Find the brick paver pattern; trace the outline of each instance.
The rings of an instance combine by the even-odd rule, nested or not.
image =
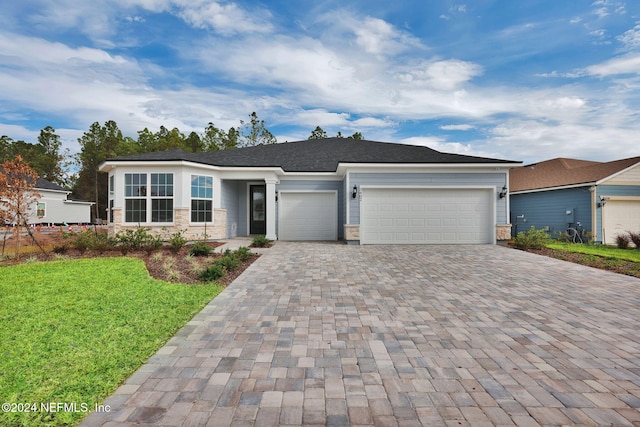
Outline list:
[[[250,426],[302,425],[437,426],[640,425],[640,280],[498,246],[352,246],[336,244],[278,242],[177,334],[106,401],[112,412],[90,414],[83,425]]]

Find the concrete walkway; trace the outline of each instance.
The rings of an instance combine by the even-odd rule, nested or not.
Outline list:
[[[310,425],[441,426],[640,425],[640,280],[497,246],[352,246],[332,244],[278,242],[200,313],[106,401],[112,412],[90,414],[83,425],[249,426]]]

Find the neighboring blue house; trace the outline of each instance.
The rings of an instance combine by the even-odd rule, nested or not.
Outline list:
[[[512,231],[514,235],[531,227],[544,228],[553,236],[564,231],[570,226],[575,227],[578,222],[586,232],[592,233],[594,241],[599,243],[614,244],[616,235],[628,231],[640,232],[640,156],[609,162],[599,162],[562,158],[554,159],[514,169],[510,175],[510,192]]]
[[[511,167],[521,166],[520,162],[442,153],[426,147],[338,138],[328,138],[201,153],[174,150],[108,159],[99,169],[109,174],[109,216],[112,233],[140,225],[160,234],[184,229],[188,238],[226,239],[238,236],[263,235],[270,239],[293,240],[344,240],[350,243],[493,243],[510,237],[507,185]]]

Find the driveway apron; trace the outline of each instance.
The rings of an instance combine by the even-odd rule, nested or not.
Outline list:
[[[640,280],[498,246],[353,246],[337,244],[278,242],[203,310],[104,402],[111,411],[88,415],[83,425],[250,426],[305,425],[445,426],[538,425],[640,425]]]

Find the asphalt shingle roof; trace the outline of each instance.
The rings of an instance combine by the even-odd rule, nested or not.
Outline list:
[[[599,162],[562,158],[553,159],[511,170],[509,188],[511,192],[523,191],[593,183],[619,172],[640,162],[640,156],[608,162]]]
[[[61,186],[42,178],[38,177],[37,181],[36,182],[35,188],[40,189],[59,191],[67,192],[67,190]],[[0,173],[4,173],[4,168],[3,170],[0,166]]]
[[[192,153],[179,149],[120,157],[107,160],[128,161],[166,161],[185,160],[209,165],[233,167],[279,167],[288,172],[336,172],[339,163],[428,164],[458,164],[519,163],[514,161],[445,153],[440,152],[427,147],[363,140],[356,140],[344,138],[328,138],[326,139],[298,141],[219,151]]]

